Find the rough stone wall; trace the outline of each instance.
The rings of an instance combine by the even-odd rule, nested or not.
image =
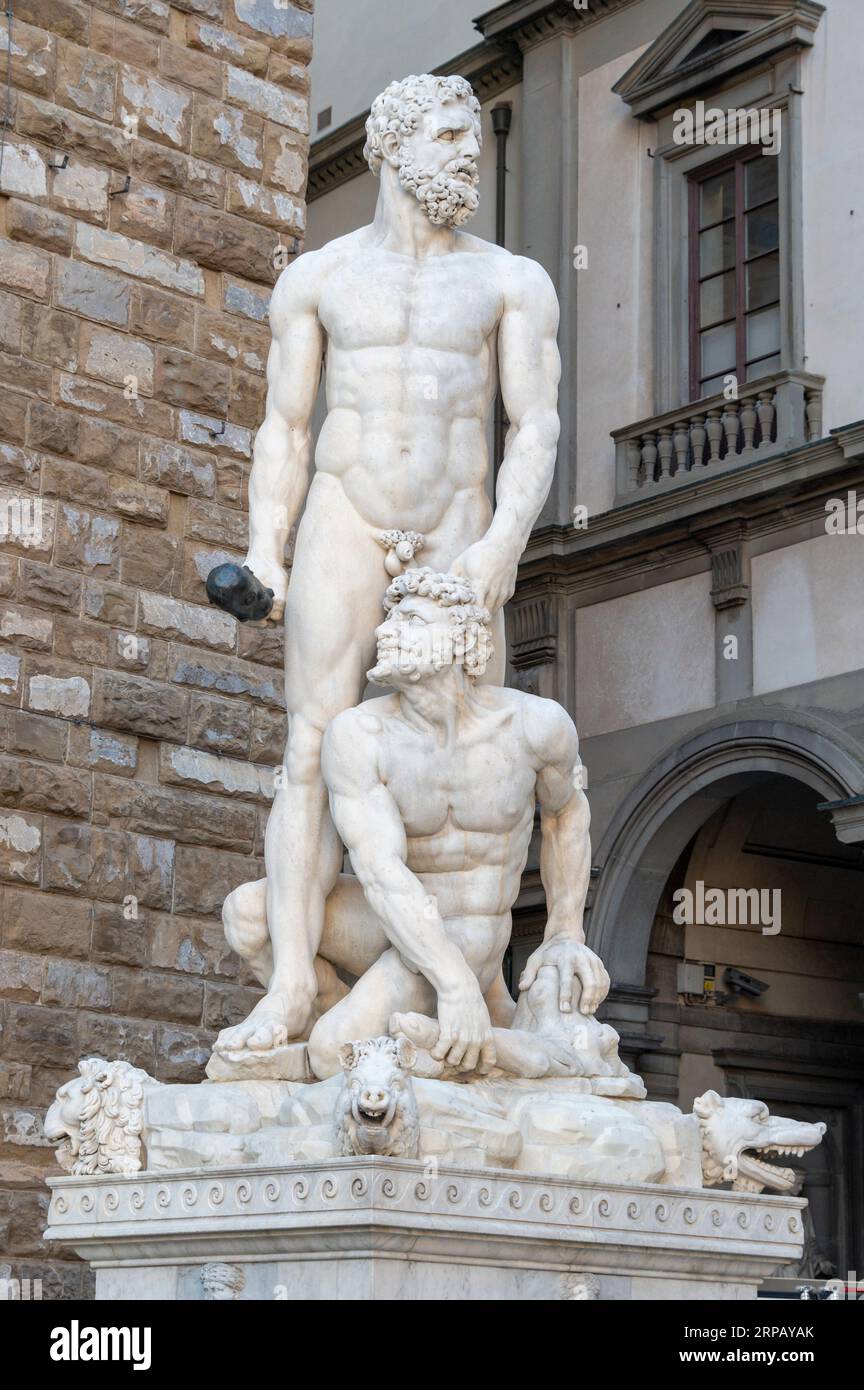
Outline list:
[[[280,634],[244,627],[207,605],[203,581],[213,563],[242,556],[252,436],[263,415],[269,289],[279,270],[302,246],[307,155],[312,0],[13,0],[11,87],[0,177],[0,1176],[0,1277],[42,1278],[44,1297],[77,1297],[88,1290],[86,1271],[69,1252],[46,1252],[40,1243],[48,1201],[42,1177],[55,1163],[40,1129],[43,1111],[82,1055],[124,1056],[166,1082],[199,1080],[216,1030],[245,1016],[258,994],[224,943],[218,912],[227,890],[262,873],[263,830],[284,736]],[[0,84],[4,84],[9,27],[0,23]]]

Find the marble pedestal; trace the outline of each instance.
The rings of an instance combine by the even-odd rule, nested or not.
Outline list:
[[[66,1242],[96,1269],[97,1300],[200,1300],[217,1296],[259,1300],[398,1300],[749,1299],[778,1266],[801,1257],[803,1199],[651,1185],[590,1184],[489,1169],[478,1171],[417,1161],[368,1157],[261,1167],[141,1173],[129,1177],[53,1177],[47,1239]]]

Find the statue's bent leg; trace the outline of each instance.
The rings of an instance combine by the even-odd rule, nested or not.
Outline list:
[[[346,1042],[387,1034],[390,1016],[396,1011],[413,1011],[426,1014],[434,1012],[436,1005],[436,991],[424,977],[407,969],[395,947],[387,949],[357,982],[348,996],[322,1017],[313,1028],[308,1045],[310,1065],[318,1079],[326,1079],[340,1070],[339,1048]]]

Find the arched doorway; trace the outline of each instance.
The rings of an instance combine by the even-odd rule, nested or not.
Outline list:
[[[645,1000],[645,1051],[631,1050],[651,1093],[689,1108],[695,1095],[711,1087],[724,1094],[760,1097],[777,1113],[805,1119],[825,1118],[829,1127],[823,1146],[799,1165],[812,1219],[807,1274],[831,1266],[842,1276],[864,1265],[864,1176],[860,1136],[864,1127],[864,946],[864,846],[840,844],[818,803],[859,792],[864,774],[849,751],[822,730],[787,722],[747,723],[708,729],[664,758],[620,811],[594,858],[601,864],[588,938],[607,963],[615,983],[610,1017],[637,989]],[[758,889],[779,913],[777,929],[760,922],[674,919],[674,904],[685,906],[678,889],[696,895],[701,883],[703,892]],[[704,997],[687,993],[687,983],[703,967],[717,991]],[[753,998],[728,984],[730,969],[744,972],[762,991]]]

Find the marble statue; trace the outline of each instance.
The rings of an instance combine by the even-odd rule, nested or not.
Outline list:
[[[382,183],[373,224],[302,257],[280,276],[272,298],[267,414],[257,436],[250,480],[250,547],[244,566],[222,565],[208,577],[209,598],[243,621],[285,617],[287,748],[265,839],[265,878],[235,888],[222,908],[226,937],[267,991],[246,1020],[220,1033],[203,1084],[161,1085],[125,1060],[84,1059],[49,1110],[44,1130],[75,1182],[56,1180],[50,1234],[97,1252],[105,1298],[158,1286],[173,1296],[237,1299],[277,1271],[296,1299],[326,1289],[340,1249],[354,1251],[338,1279],[393,1277],[393,1264],[374,1251],[408,1250],[401,1274],[419,1299],[458,1249],[463,1284],[500,1297],[545,1297],[552,1266],[559,1298],[597,1299],[608,1273],[650,1287],[690,1269],[694,1298],[730,1288],[734,1267],[752,1290],[762,1271],[799,1251],[799,1173],[772,1160],[816,1147],[826,1126],[772,1116],[762,1102],[705,1092],[690,1112],[646,1098],[644,1083],[620,1060],[618,1033],[597,1016],[611,983],[583,928],[591,865],[590,816],[575,726],[558,703],[504,686],[503,606],[514,590],[518,562],[550,486],[558,436],[557,297],[543,269],[461,230],[477,203],[480,108],[464,78],[419,76],[391,85],[371,106],[365,154]],[[538,809],[546,926],[511,998],[503,966]],[[510,424],[493,510],[487,493],[486,415],[499,382]],[[310,423],[323,364],[327,413],[312,463]],[[285,542],[305,500],[289,585],[283,563]],[[699,1189],[725,1185],[733,1192],[702,1202]],[[383,692],[363,702],[366,679]],[[208,1259],[193,1280],[189,1259]]]
[[[424,564],[464,576],[494,617],[496,654],[487,676],[500,685],[505,667],[501,608],[514,589],[518,561],[551,484],[558,436],[558,306],[553,286],[541,266],[461,230],[478,205],[479,106],[467,80],[425,75],[393,83],[373,102],[367,126],[366,157],[381,186],[373,223],[300,257],[282,273],[272,294],[267,409],[255,441],[249,488],[250,545],[244,568],[222,566],[211,577],[210,598],[240,618],[285,614],[285,688],[289,725],[284,767],[265,834],[266,910],[273,959],[266,993],[247,1021],[224,1034],[222,1047],[264,1051],[306,1034],[321,985],[314,966],[325,925],[327,899],[337,883],[343,853],[330,816],[319,760],[327,723],[360,700],[374,645],[383,585],[422,550]],[[493,514],[487,492],[486,419],[499,381],[510,425]],[[323,366],[327,414],[314,451],[314,477],[306,490],[313,449],[310,424]],[[289,585],[284,565],[285,543],[304,501]]]
[[[110,1172],[133,1173],[142,1167],[141,1140],[145,1091],[162,1085],[144,1071],[123,1060],[109,1061],[96,1057],[81,1059],[78,1065],[78,1076],[61,1085],[45,1117],[44,1130],[47,1140],[58,1143],[57,1156],[61,1166],[76,1175]]]
[[[485,1073],[496,1065],[496,1036],[513,1074],[531,1075],[584,1070],[560,1020],[574,1017],[583,1047],[594,1032],[597,1074],[605,1041],[613,1051],[618,1038],[592,1018],[610,986],[606,970],[584,941],[582,918],[590,871],[589,809],[581,783],[577,733],[563,707],[533,695],[481,683],[492,648],[488,615],[467,580],[425,568],[408,570],[390,582],[383,603],[388,614],[377,630],[377,661],[368,678],[394,691],[336,716],[325,733],[322,763],[333,822],[349,854],[357,880],[344,876],[339,894],[332,896],[318,950],[324,961],[358,977],[352,988],[316,1021],[307,1042],[312,1072],[322,1079],[338,1072],[344,1043],[385,1033],[394,1015],[407,1015],[399,1029],[410,1036],[413,1014],[434,1022],[435,1040],[423,1034],[432,1061],[463,1073]],[[545,965],[555,981],[549,1033],[560,1039],[555,1062],[530,1030],[509,1031],[516,1009],[504,982],[501,965],[511,934],[511,913],[528,853],[537,801],[541,811],[541,874],[549,906],[545,941],[528,961],[521,984],[527,993]],[[232,945],[268,975],[265,897],[261,883],[238,889],[226,905],[226,922],[241,919],[244,930],[228,929]],[[216,1044],[219,1051],[234,1051],[236,1030],[227,1030]],[[258,919],[247,900],[257,897]],[[544,993],[545,977],[531,997]],[[581,1008],[572,1013],[575,989]]]
[[[419,1151],[420,1120],[411,1074],[416,1057],[414,1046],[404,1038],[395,1039],[385,1036],[342,1045],[340,1059],[345,1075],[335,1112],[336,1152],[342,1156],[371,1154],[416,1158]]]

